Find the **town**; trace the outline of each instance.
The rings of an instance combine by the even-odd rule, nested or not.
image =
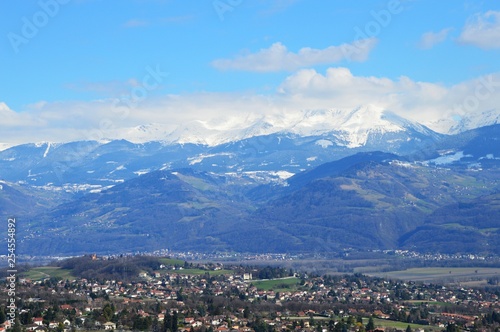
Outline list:
[[[220,263],[190,263],[178,259],[142,257],[115,259],[101,258],[94,255],[71,259],[57,267],[60,271],[67,269],[80,276],[35,278],[20,275],[17,280],[16,297],[17,313],[15,320],[8,318],[5,305],[0,310],[0,331],[78,331],[101,330],[191,332],[226,332],[313,331],[321,332],[336,331],[500,331],[500,288],[496,285],[479,288],[388,280],[356,274],[340,275],[315,275],[275,266],[224,265]],[[2,303],[8,303],[7,290],[9,285],[2,281]],[[139,266],[133,265],[139,261],[145,263]]]

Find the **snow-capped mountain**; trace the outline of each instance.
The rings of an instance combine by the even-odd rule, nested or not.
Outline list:
[[[125,242],[134,250],[144,250],[134,246],[143,240],[138,228],[160,229],[164,232],[146,241],[150,248],[181,237],[175,234],[191,234],[177,248],[210,250],[221,243],[241,248],[249,234],[259,239],[263,234],[270,235],[265,242],[283,246],[269,248],[259,245],[258,249],[287,251],[297,238],[302,240],[294,249],[316,248],[318,234],[328,234],[324,240],[333,251],[340,243],[347,248],[361,243],[371,249],[396,248],[399,242],[410,248],[419,236],[407,236],[426,221],[426,215],[440,208],[455,211],[446,204],[498,192],[500,161],[500,124],[481,128],[454,135],[441,135],[417,123],[411,122],[388,111],[369,106],[351,110],[319,110],[290,114],[279,114],[215,120],[210,122],[196,121],[174,129],[158,123],[130,130],[128,138],[145,141],[140,143],[123,140],[84,141],[56,144],[48,142],[15,146],[0,152],[0,207],[7,212],[33,215],[20,232],[32,252],[66,249],[52,245],[64,237],[66,248],[75,249],[74,243],[83,243],[82,248],[95,250],[105,242],[107,251],[117,244],[124,245],[123,238],[141,240]],[[487,223],[488,233],[494,220],[496,196],[485,204],[479,200],[474,208]],[[492,241],[498,237],[486,235],[481,230],[474,233],[474,239],[498,251]],[[470,230],[460,226],[463,238],[468,238]],[[27,211],[26,203],[44,211]],[[447,238],[450,230],[444,226],[441,233]],[[365,230],[366,238],[359,238],[360,228]],[[373,242],[373,233],[385,240]],[[193,231],[186,231],[187,220]],[[353,229],[346,229],[345,225],[356,225]],[[438,214],[435,220],[440,220],[444,214]],[[445,243],[441,248],[448,250],[449,246]],[[244,247],[250,251],[258,247]],[[425,243],[419,248],[427,250]]]
[[[500,123],[500,110],[496,110],[492,109],[479,113],[473,113],[462,116],[457,118],[456,124],[451,127],[449,131],[450,134],[456,134],[461,133],[468,130],[472,130],[478,128],[492,125]]]
[[[344,110],[310,111],[305,113],[303,117],[290,130],[290,132],[303,136],[323,135],[332,133],[344,142],[346,147],[352,148],[364,146],[370,143],[370,138],[379,137],[384,135],[411,131],[425,135],[431,135],[434,133],[427,128],[417,123],[413,123],[393,113],[371,105],[348,111]]]
[[[269,182],[279,182],[288,177],[326,162],[333,161],[360,152],[379,151],[401,155],[412,155],[411,159],[421,161],[438,158],[437,150],[464,151],[454,149],[455,139],[437,133],[422,125],[410,121],[385,110],[372,106],[365,106],[352,110],[311,110],[293,114],[277,113],[266,115],[249,115],[239,118],[219,119],[211,121],[194,121],[178,127],[160,124],[153,124],[132,128],[122,134],[128,139],[61,143],[56,144],[48,142],[19,145],[0,152],[0,174],[4,180],[24,183],[35,186],[64,191],[99,191],[143,174],[156,170],[187,168],[219,174],[230,175],[235,178],[264,183]],[[486,149],[478,158],[492,155],[497,158],[497,152]],[[462,143],[478,135],[459,136]],[[493,114],[486,117],[487,122],[498,121]]]
[[[339,109],[321,110],[308,110],[300,112],[288,113],[284,112],[265,115],[252,114],[237,118],[215,119],[211,121],[193,121],[174,128],[168,125],[156,124],[141,125],[123,132],[119,136],[133,142],[141,143],[151,141],[162,141],[168,144],[180,143],[182,144],[189,143],[213,146],[248,139],[254,137],[275,134],[290,134],[305,137],[326,135],[336,137],[336,144],[351,148],[361,147],[369,143],[370,138],[392,133],[411,131],[425,135],[429,135],[433,132],[418,123],[414,123],[386,110],[369,104],[352,110]]]
[[[112,186],[142,174],[161,169],[191,168],[221,174],[231,174],[241,179],[246,178],[261,182],[280,181],[285,178],[276,174],[292,175],[325,162],[336,160],[360,151],[382,151],[404,155],[436,143],[442,136],[421,125],[411,122],[383,109],[369,106],[351,110],[316,110],[290,114],[250,115],[241,118],[221,119],[208,122],[194,121],[176,128],[161,124],[151,124],[130,129],[122,134],[128,140],[87,141],[56,144],[48,142],[16,146],[0,152],[0,173],[4,179],[14,182],[23,182],[31,185],[55,187],[59,190],[94,191]]]

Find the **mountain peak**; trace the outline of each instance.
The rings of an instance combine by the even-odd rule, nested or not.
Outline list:
[[[374,105],[365,105],[352,110],[342,110],[338,109],[314,111],[305,112],[303,118],[298,121],[291,130],[294,133],[304,136],[321,135],[333,133],[337,137],[341,139],[343,145],[350,148],[364,146],[372,135],[381,135],[389,133],[395,133],[409,130],[413,130],[420,133],[428,133],[431,131],[417,123],[414,123],[399,116],[389,111]]]
[[[457,134],[465,131],[478,128],[483,127],[500,123],[500,111],[493,109],[482,112],[473,114],[469,114],[456,118],[456,123],[450,127],[449,133],[453,134]]]
[[[213,146],[271,134],[290,134],[304,137],[319,136],[330,136],[336,138],[337,145],[352,148],[365,146],[369,140],[371,136],[402,132],[410,130],[428,134],[429,130],[421,125],[405,119],[383,108],[369,104],[360,106],[354,109],[318,109],[289,112],[284,111],[267,114],[252,113],[226,118],[216,118],[204,121],[200,120],[194,120],[177,126],[156,123],[141,125],[116,134],[120,137],[125,138],[131,142],[142,143],[150,141],[160,141],[169,144],[179,143],[183,144],[190,143],[202,145]]]

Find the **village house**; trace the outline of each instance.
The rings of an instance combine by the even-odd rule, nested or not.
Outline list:
[[[106,322],[102,324],[103,328],[106,330],[115,330],[116,328],[116,324],[113,322]]]

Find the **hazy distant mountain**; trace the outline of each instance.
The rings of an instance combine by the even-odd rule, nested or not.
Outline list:
[[[430,252],[438,252],[452,254],[459,252],[488,254],[486,253],[498,253],[500,249],[500,226],[499,222],[500,210],[500,194],[496,194],[481,196],[477,198],[463,202],[454,203],[438,209],[426,218],[425,223],[407,234],[400,239],[400,245],[405,248],[421,250],[421,248],[426,248]]]
[[[62,193],[48,193],[44,191],[0,180],[0,217],[4,218],[9,217],[17,217],[24,219],[26,216],[36,214],[52,207],[56,206],[62,202],[69,200],[69,196]]]
[[[433,215],[441,209],[489,194],[500,188],[498,170],[471,172],[465,169],[438,168],[409,162],[394,155],[380,152],[360,154],[321,166],[303,174],[296,175],[288,180],[289,186],[265,186],[269,196],[253,202],[248,192],[250,188],[243,179],[229,175],[218,175],[186,169],[155,171],[124,182],[104,191],[87,195],[34,216],[28,224],[24,224],[19,234],[26,252],[72,254],[93,251],[102,253],[164,249],[208,251],[225,250],[256,252],[334,252],[348,247],[363,249],[393,249],[410,247],[414,250],[428,252],[429,246],[418,242],[417,232],[434,226]],[[446,241],[437,241],[432,248],[437,252],[449,252]],[[495,253],[499,248],[490,241],[490,247],[481,252]],[[475,246],[462,246],[461,252],[473,253]],[[493,206],[489,215],[497,216],[497,209]],[[489,232],[495,232],[495,227],[489,225]],[[462,218],[461,214],[455,214],[456,218]],[[460,219],[452,224],[461,224]]]
[[[44,143],[20,145],[0,152],[0,172],[1,176],[0,205],[3,215],[11,213],[24,220],[19,229],[20,244],[26,253],[48,254],[65,253],[139,251],[163,248],[206,251],[219,250],[252,251],[330,252],[348,247],[364,249],[386,249],[409,248],[419,251],[449,252],[454,251],[477,252],[478,245],[467,245],[462,248],[445,239],[448,229],[458,238],[463,237],[471,230],[471,238],[483,243],[482,252],[494,253],[500,250],[493,237],[497,236],[499,215],[495,193],[500,190],[500,124],[483,127],[453,135],[440,135],[423,126],[410,122],[383,110],[361,108],[350,112],[336,111],[311,111],[294,120],[261,119],[246,127],[231,131],[219,126],[216,136],[224,143],[216,145],[187,143],[182,139],[132,143],[126,140],[72,142],[63,144]],[[200,136],[186,127],[186,131],[195,142]],[[429,236],[435,232],[437,240],[429,244]],[[199,129],[207,128],[206,124],[198,123]]]
[[[491,193],[499,188],[498,171],[486,171],[479,175],[466,170],[430,167],[406,162],[397,157],[382,153],[360,154],[320,166],[310,171],[299,174],[289,179],[290,186],[281,191],[281,196],[267,201],[255,216],[255,222],[261,223],[265,227],[268,246],[278,251],[290,250],[305,251],[333,251],[347,247],[371,249],[397,249],[402,237],[424,224],[429,214],[445,205],[466,201],[482,195]],[[425,245],[417,245],[411,248],[418,251],[429,252]],[[436,252],[447,250],[439,241],[435,244]],[[473,252],[474,248],[463,246],[460,250],[464,252]],[[485,251],[493,252],[500,247],[492,246]],[[494,208],[491,213],[498,219],[498,210]],[[272,234],[280,234],[280,239],[271,239]],[[243,236],[250,236],[248,232]]]
[[[471,169],[494,168],[498,168],[500,160],[500,124],[478,128],[451,136],[443,137],[442,139],[415,153],[410,156],[411,160],[420,160],[432,165],[463,167]]]
[[[211,250],[226,250],[230,248],[222,241],[221,234],[237,227],[242,215],[246,215],[248,206],[240,194],[230,191],[231,184],[223,178],[189,170],[155,171],[125,182],[105,191],[88,195],[56,207],[34,217],[20,226],[18,237],[23,244],[24,252],[36,252],[40,254],[49,254],[60,253],[67,254],[95,252],[105,253],[153,250],[161,248]]]

